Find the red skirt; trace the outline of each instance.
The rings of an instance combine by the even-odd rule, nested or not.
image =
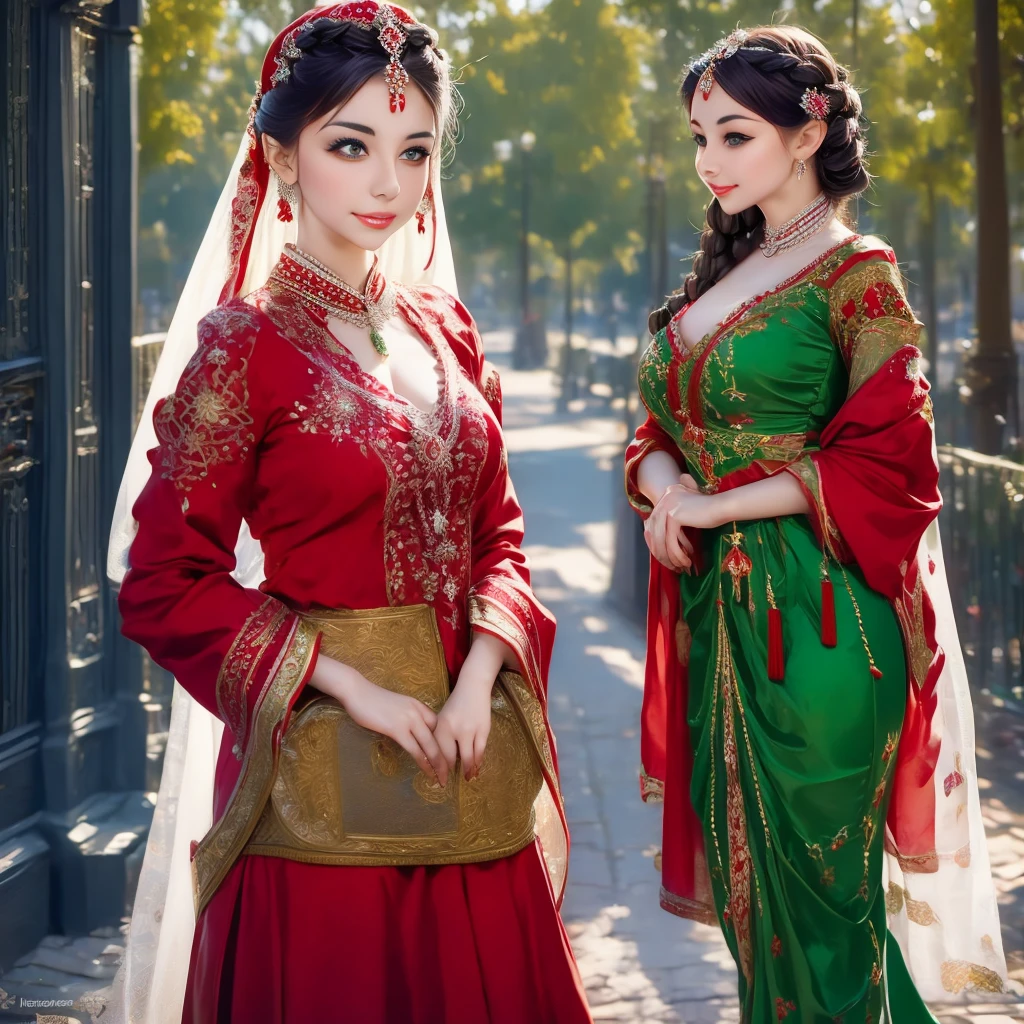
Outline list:
[[[182,1024],[481,1024],[592,1024],[576,964],[537,843],[512,856],[483,864],[402,868],[318,866],[265,856],[240,856],[196,923]]]

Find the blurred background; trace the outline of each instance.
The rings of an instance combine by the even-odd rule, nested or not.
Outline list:
[[[782,21],[810,28],[850,70],[863,99],[874,186],[850,208],[860,231],[883,236],[896,250],[924,335],[945,501],[942,523],[947,569],[974,694],[985,811],[1012,972],[1024,978],[1024,718],[1024,442],[1024,3],[1016,0],[467,0],[413,4],[452,56],[463,103],[459,141],[444,170],[444,192],[461,290],[505,379],[510,463],[525,508],[538,591],[562,622],[552,686],[577,850],[567,913],[591,998],[606,1020],[731,1020],[732,969],[713,936],[656,911],[656,818],[633,818],[647,563],[640,527],[622,497],[620,453],[637,420],[634,361],[648,340],[646,316],[687,273],[707,204],[677,95],[682,68],[734,27]],[[118,634],[116,603],[104,575],[108,525],[129,442],[178,296],[234,157],[267,44],[305,5],[269,0],[5,0],[0,17],[4,102],[0,107],[0,203],[6,304],[0,318],[0,999],[0,1020],[28,997],[62,999],[71,1020],[99,1013],[118,956],[158,789],[172,681]],[[639,935],[665,931],[653,953]],[[680,965],[705,964],[695,975],[670,975]]]

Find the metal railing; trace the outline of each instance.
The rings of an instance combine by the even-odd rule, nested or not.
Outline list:
[[[135,336],[132,340],[132,383],[133,429],[137,427],[141,418],[148,393],[166,338],[166,331]]]
[[[143,652],[141,691],[147,707],[147,789],[154,790],[158,788],[169,721],[173,684],[172,675],[154,663],[147,653]],[[165,331],[137,336],[132,339],[132,391],[133,425],[136,429],[142,417],[147,397],[166,337]]]
[[[945,444],[938,449],[944,507],[940,517],[946,570],[960,639],[973,692],[1024,713],[1024,679],[1021,646],[1024,641],[1024,465]]]

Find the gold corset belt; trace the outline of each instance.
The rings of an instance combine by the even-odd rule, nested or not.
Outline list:
[[[321,864],[350,865],[432,865],[483,861],[507,856],[524,848],[534,838],[534,803],[544,781],[534,731],[544,718],[539,703],[518,673],[502,671],[492,694],[492,724],[480,772],[472,782],[466,782],[460,769],[450,773],[445,788],[423,773],[409,754],[391,739],[357,725],[337,701],[310,688],[311,699],[298,703],[282,742],[279,764],[271,795],[244,852]],[[372,683],[417,698],[437,712],[450,694],[446,663],[432,607],[419,605],[372,610],[315,612],[303,617],[322,634],[321,652],[356,669]]]

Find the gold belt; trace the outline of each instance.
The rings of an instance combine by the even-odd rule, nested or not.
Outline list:
[[[519,673],[502,671],[493,689],[491,729],[480,773],[467,783],[459,770],[450,773],[445,788],[424,774],[406,751],[389,738],[358,726],[337,701],[310,688],[310,698],[298,704],[283,739],[273,791],[244,852],[312,863],[342,865],[429,865],[478,862],[507,856],[522,849],[535,838],[534,803],[544,783],[535,733],[544,718],[539,703]],[[371,610],[313,612],[302,617],[322,633],[321,652],[351,666],[377,685],[414,697],[438,712],[451,692],[446,664],[433,609],[424,604]]]

